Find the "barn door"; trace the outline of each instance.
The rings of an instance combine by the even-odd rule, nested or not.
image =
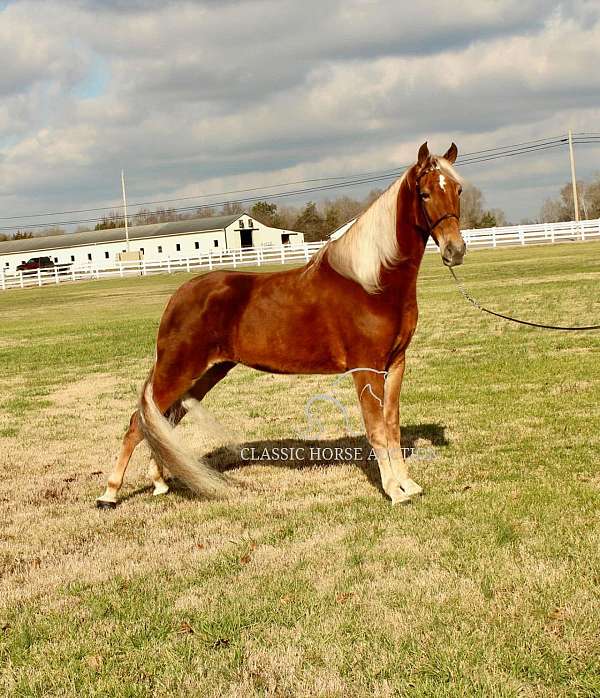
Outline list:
[[[252,230],[242,229],[240,231],[241,247],[244,248],[253,246]]]

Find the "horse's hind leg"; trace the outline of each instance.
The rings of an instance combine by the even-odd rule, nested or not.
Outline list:
[[[197,380],[184,397],[190,397],[200,402],[206,394],[221,380],[227,375],[227,374],[236,364],[232,362],[224,362],[212,366]],[[154,488],[153,494],[158,495],[165,494],[169,491],[169,487],[164,478],[164,474],[162,469],[156,461],[152,458],[150,470],[150,474]],[[166,415],[173,426],[176,426],[187,413],[187,409],[183,405],[181,401],[177,401],[168,411]]]
[[[137,410],[131,415],[129,427],[124,436],[120,453],[108,479],[106,490],[96,501],[98,508],[112,508],[116,507],[118,492],[121,488],[126,470],[135,449],[144,438],[139,425],[139,415]],[[153,459],[151,464],[150,473],[154,487],[154,495],[168,493],[168,486],[164,479],[162,471]],[[181,420],[186,413],[185,409],[178,400],[169,410],[167,414],[175,425]]]
[[[187,394],[191,397],[198,401],[202,400],[206,394],[222,380],[236,364],[235,362],[221,362],[210,367],[200,378],[196,380],[194,384]]]
[[[117,494],[122,484],[125,472],[133,452],[137,446],[143,439],[138,420],[139,420],[137,409],[131,416],[129,427],[123,439],[121,450],[114,467],[109,476],[105,492],[96,500],[97,507],[102,508],[112,508],[116,507],[117,499]]]
[[[131,417],[129,427],[123,439],[121,450],[116,463],[109,477],[106,490],[96,501],[99,508],[116,508],[118,490],[121,488],[126,469],[134,451],[143,438],[139,424],[139,417],[137,409]],[[222,362],[211,367],[192,385],[187,395],[199,401],[235,366],[235,362]],[[164,494],[169,491],[169,487],[164,478],[164,474],[161,467],[152,459],[150,470],[150,474],[154,487],[154,495]],[[179,399],[168,408],[166,415],[174,426],[178,424],[187,412]]]
[[[156,496],[168,493],[170,487],[165,480],[163,470],[153,457],[151,457],[150,474],[153,486],[153,495]],[[167,412],[166,415],[173,426],[177,425],[187,413],[186,408],[182,405],[181,401],[177,401]]]

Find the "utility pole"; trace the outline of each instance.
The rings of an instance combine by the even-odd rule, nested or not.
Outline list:
[[[128,227],[128,223],[127,206],[125,185],[124,172],[123,169],[121,173],[122,191],[123,197],[124,215],[125,225],[126,247],[128,253],[130,250],[129,238]]]
[[[572,132],[570,128],[568,132],[568,137],[570,160],[571,171],[572,187],[575,221],[579,223],[579,205],[577,193],[577,189],[575,167],[574,155],[572,137]]]

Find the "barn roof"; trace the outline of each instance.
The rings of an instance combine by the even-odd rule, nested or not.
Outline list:
[[[104,230],[91,231],[0,242],[0,255],[16,252],[34,251],[38,252],[63,248],[102,243],[125,241],[125,228],[116,228]],[[185,233],[221,231],[245,214],[240,213],[233,215],[201,218],[154,224],[134,226],[129,228],[129,236],[130,240],[167,236]]]

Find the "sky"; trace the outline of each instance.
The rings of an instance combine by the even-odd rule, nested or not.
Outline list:
[[[0,217],[119,204],[121,167],[126,171],[129,201],[209,195],[246,187],[271,186],[282,182],[389,169],[414,161],[419,145],[426,139],[434,152],[443,153],[454,140],[462,153],[575,131],[600,132],[600,2],[582,0],[554,3],[547,0],[423,0],[419,3],[384,0],[215,0],[190,2],[103,0],[17,0],[0,4]],[[502,207],[511,221],[536,217],[545,198],[554,197],[569,176],[568,152],[561,149],[463,167],[460,174],[483,191],[487,207]],[[584,179],[600,171],[600,144],[576,147],[577,176]],[[47,216],[35,222],[64,220],[66,216]]]

